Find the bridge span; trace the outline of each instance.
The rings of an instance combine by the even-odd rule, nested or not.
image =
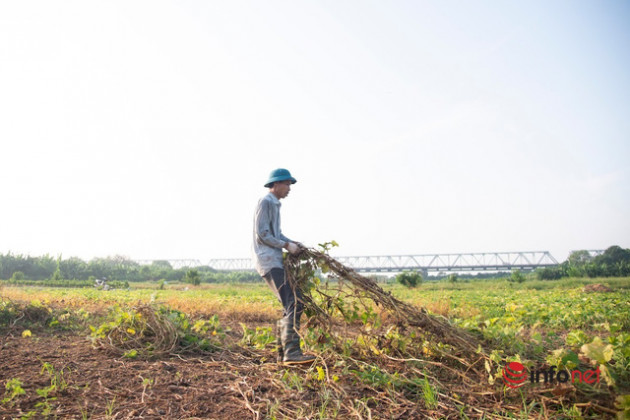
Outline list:
[[[524,251],[520,252],[455,253],[451,254],[386,255],[380,256],[332,256],[343,264],[353,268],[358,272],[398,272],[406,270],[415,271],[444,273],[449,272],[471,272],[494,271],[529,270],[546,267],[552,267],[558,265],[557,260],[547,251]],[[203,264],[200,260],[162,260],[170,263],[173,268],[204,266],[209,266],[217,270],[234,271],[250,271],[254,270],[251,258],[237,258],[233,259],[211,259]],[[155,260],[142,260],[137,262],[141,264],[150,264]]]

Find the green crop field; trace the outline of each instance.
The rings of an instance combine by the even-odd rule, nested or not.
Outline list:
[[[629,416],[630,372],[630,278],[584,279],[571,278],[555,281],[526,281],[518,284],[502,280],[446,282],[426,282],[415,288],[386,284],[384,288],[403,301],[425,309],[478,339],[487,357],[468,371],[456,362],[459,353],[453,348],[386,322],[389,316],[377,307],[356,314],[341,341],[330,342],[316,325],[303,328],[305,347],[321,357],[314,365],[300,370],[275,364],[274,321],[281,316],[281,307],[264,283],[187,285],[174,283],[162,288],[153,283],[132,283],[130,290],[110,290],[0,286],[0,324],[1,344],[0,413],[1,418],[124,418],[142,414],[178,418],[392,418],[609,418]],[[167,352],[145,347],[139,338],[155,313],[170,325],[151,334],[174,338]],[[519,362],[530,372],[542,372],[537,381],[511,389],[502,378],[507,362]],[[556,372],[595,371],[597,381],[552,381],[544,384],[544,373],[553,365]],[[583,287],[601,282],[612,290],[586,292]],[[177,408],[167,401],[190,401],[187,409]],[[101,369],[99,374],[80,362],[83,358]],[[120,377],[127,378],[125,387],[117,381]],[[112,336],[123,340],[112,344]]]

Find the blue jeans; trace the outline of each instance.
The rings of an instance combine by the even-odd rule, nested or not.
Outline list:
[[[273,268],[268,272],[263,277],[283,306],[283,318],[286,319],[289,325],[294,325],[296,329],[299,329],[299,321],[303,311],[303,305],[301,301],[301,293],[297,289],[295,294],[285,277],[285,272],[283,268]]]

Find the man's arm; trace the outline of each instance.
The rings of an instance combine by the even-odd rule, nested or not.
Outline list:
[[[280,239],[286,242],[295,242],[293,241],[292,240],[288,238],[280,232],[279,235],[278,235]]]

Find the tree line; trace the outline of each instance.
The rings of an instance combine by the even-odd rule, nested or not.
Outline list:
[[[35,257],[9,253],[0,255],[0,278],[16,284],[35,284],[48,285],[52,284],[84,286],[89,285],[96,279],[125,282],[156,281],[183,281],[195,284],[201,283],[240,282],[260,282],[260,276],[252,271],[242,271],[230,272],[216,270],[208,266],[202,266],[191,268],[174,268],[167,260],[157,260],[148,265],[142,265],[126,257],[117,255],[104,258],[96,258],[87,262],[75,257],[64,259],[47,255]],[[630,277],[630,249],[625,249],[618,246],[611,246],[600,255],[594,256],[586,250],[575,251],[571,253],[567,260],[557,266],[538,269],[535,275],[541,280],[552,280],[567,277]]]
[[[625,249],[615,245],[608,248],[600,255],[594,256],[586,250],[575,251],[570,254],[567,260],[557,266],[538,269],[536,272],[537,277],[542,280],[553,280],[568,277],[626,277],[630,276],[630,249]]]
[[[149,281],[189,281],[193,278],[195,282],[251,282],[260,280],[260,276],[254,272],[230,272],[216,270],[208,266],[201,266],[193,268],[174,268],[167,260],[157,260],[148,265],[142,265],[124,256],[114,256],[103,258],[96,258],[87,262],[77,257],[73,257],[66,259],[58,258],[48,255],[33,257],[8,253],[0,255],[0,279],[10,280],[14,279],[13,283],[25,283],[32,284],[36,281],[55,281],[59,283],[71,281],[77,281],[77,284],[88,284],[78,282],[99,279],[110,281],[132,282]]]

